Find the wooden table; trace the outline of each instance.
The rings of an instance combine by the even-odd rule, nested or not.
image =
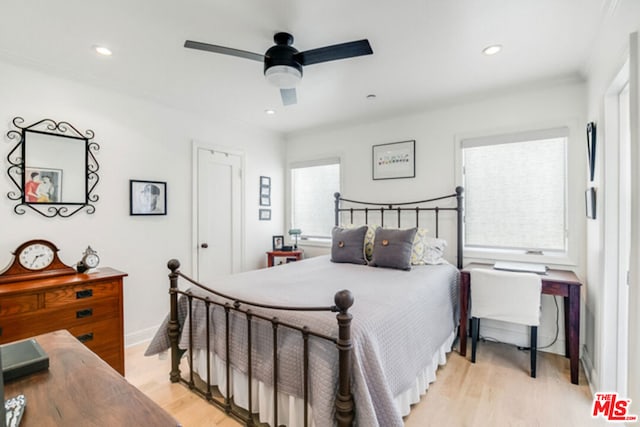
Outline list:
[[[563,296],[564,300],[565,332],[565,356],[570,359],[570,375],[572,384],[578,384],[579,370],[580,311],[580,289],[582,285],[576,275],[572,271],[554,270],[548,270],[547,274],[542,276],[542,294]],[[460,290],[459,294],[460,302],[460,325],[459,330],[460,354],[466,357],[466,350],[469,300],[470,294],[470,270],[476,268],[492,268],[492,265],[471,263],[462,269],[461,273]]]
[[[277,257],[295,258],[297,262],[302,259],[303,254],[303,250],[295,250],[291,251],[272,251],[266,252],[267,256],[267,267],[274,267],[274,258]]]
[[[180,426],[178,422],[143,393],[128,383],[122,376],[65,330],[61,330],[34,337],[49,356],[50,364],[48,369],[5,383],[5,400],[20,394],[25,394],[27,403],[20,427],[39,426],[75,426],[88,425],[109,427],[114,426]]]

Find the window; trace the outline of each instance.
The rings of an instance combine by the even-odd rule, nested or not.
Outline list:
[[[336,157],[312,162],[296,163],[291,165],[291,221],[292,227],[302,230],[301,239],[330,239],[331,230],[334,225],[334,193],[340,192],[340,161]]]
[[[564,255],[568,252],[567,231],[567,164],[566,158],[568,127],[462,140],[463,179],[465,188],[465,250],[476,249],[539,255]]]

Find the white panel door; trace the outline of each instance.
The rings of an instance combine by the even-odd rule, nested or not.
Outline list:
[[[242,267],[242,199],[241,195],[242,171],[242,160],[240,155],[201,148],[198,148],[197,197],[197,266],[198,280],[204,284],[211,283],[213,278],[223,275],[240,272]]]

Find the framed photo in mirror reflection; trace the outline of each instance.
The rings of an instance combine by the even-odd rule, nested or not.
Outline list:
[[[27,168],[25,175],[24,195],[26,203],[57,203],[64,199],[62,197],[63,171],[60,169],[35,168]]]

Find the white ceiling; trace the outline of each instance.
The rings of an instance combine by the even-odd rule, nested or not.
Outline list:
[[[324,125],[391,115],[522,85],[550,80],[582,77],[603,16],[614,0],[316,0],[1,0],[0,59],[137,96],[203,116],[249,124],[285,133]],[[183,48],[185,38],[263,54],[273,43],[273,33],[287,31],[295,36],[294,46],[300,51],[368,37],[375,54],[305,67],[298,90],[298,105],[282,107],[278,89],[266,83],[260,62]],[[480,54],[483,48],[492,44],[503,44],[504,50],[491,58]],[[114,53],[112,57],[100,57],[90,49],[97,44],[107,45]],[[263,110],[272,108],[278,113],[268,117]],[[374,101],[365,99],[371,93],[378,95]]]

